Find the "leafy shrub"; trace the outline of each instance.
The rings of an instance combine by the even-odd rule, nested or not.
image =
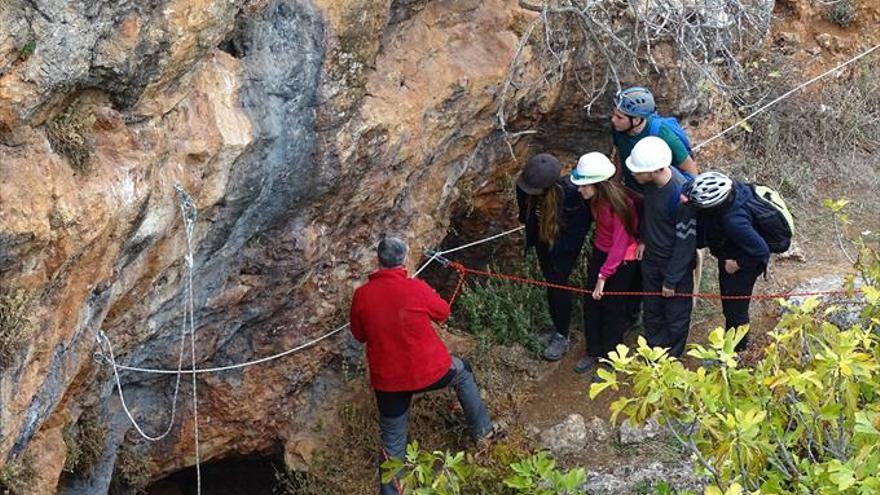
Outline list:
[[[862,287],[867,303],[861,323],[843,331],[823,319],[840,308],[832,306],[820,312],[817,299],[809,299],[800,306],[782,302],[788,313],[779,322],[762,361],[753,368],[740,367],[734,348],[748,330],[744,327],[727,331],[719,327],[710,334],[708,346],[693,345],[687,355],[718,365],[689,370],[662,348],[650,348],[642,338],[634,352],[622,345],[611,356],[612,369],[598,372],[603,381],[591,385],[590,396],[595,397],[607,389],[630,390],[610,405],[614,420],[621,414],[639,423],[655,415],[695,457],[714,483],[706,494],[746,493],[783,494],[864,494],[880,492],[880,366],[880,318],[875,317],[880,300],[880,289],[869,284]],[[866,269],[880,275],[880,262]]]
[[[545,288],[496,278],[481,278],[471,275],[466,279],[466,283],[457,301],[451,325],[462,328],[476,335],[483,349],[490,344],[508,345],[519,344],[535,354],[540,350],[539,333],[551,326]],[[530,252],[519,264],[505,268],[492,267],[491,271],[519,274],[523,277],[538,280],[543,280],[536,256]],[[575,286],[581,286],[585,268],[583,258],[576,263],[569,284]],[[574,294],[572,325],[578,325],[582,320],[580,303]],[[589,251],[586,245],[584,251]]]
[[[29,298],[25,291],[18,290],[0,292],[0,369],[8,366],[16,354],[27,341],[31,331],[31,322],[29,312]]]
[[[541,451],[528,458],[509,466],[516,473],[504,479],[504,484],[508,487],[515,489],[517,494],[526,495],[580,495],[586,493],[580,489],[586,481],[586,474],[583,468],[573,469],[563,473],[557,469],[555,461],[547,452]]]
[[[405,460],[391,459],[382,465],[384,482],[390,481],[395,473],[402,469],[401,486],[406,490],[422,495],[453,495],[490,493],[502,495],[586,495],[581,489],[586,480],[585,469],[579,468],[563,472],[557,468],[555,460],[544,450],[510,463],[501,469],[482,459],[488,466],[481,464],[481,460],[463,452],[454,453],[439,451],[420,451],[417,441],[408,445]]]

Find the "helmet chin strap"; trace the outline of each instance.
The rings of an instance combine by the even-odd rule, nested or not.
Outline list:
[[[634,124],[634,119],[637,118],[641,118],[639,117],[635,117],[628,115],[626,115],[629,121],[629,127],[623,131],[622,132],[626,133],[630,133],[633,129],[639,125],[641,125],[641,121],[638,125]],[[642,118],[642,122],[644,122],[644,118]]]

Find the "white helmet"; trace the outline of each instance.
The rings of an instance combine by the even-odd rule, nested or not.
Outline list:
[[[614,176],[616,169],[610,160],[604,154],[597,152],[590,152],[580,157],[577,164],[576,168],[571,172],[570,179],[573,184],[577,186],[593,184],[607,180]]]
[[[648,136],[638,141],[632,150],[631,154],[626,160],[626,165],[629,170],[634,173],[638,173],[653,172],[670,166],[672,161],[672,151],[666,142],[661,138],[654,136]]]
[[[700,208],[711,208],[723,203],[729,196],[733,188],[733,180],[724,174],[713,171],[708,171],[698,175],[694,180],[685,193],[690,201]]]

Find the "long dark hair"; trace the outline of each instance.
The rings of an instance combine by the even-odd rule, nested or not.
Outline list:
[[[559,207],[562,193],[558,184],[554,184],[546,189],[541,193],[537,195],[530,195],[528,199],[528,207],[529,211],[539,213],[538,230],[538,234],[539,240],[552,248],[555,243],[558,239],[562,228],[562,219],[559,214]]]
[[[638,238],[635,204],[633,200],[622,184],[610,180],[594,183],[596,190],[595,196],[590,200],[593,206],[596,211],[608,205],[611,209],[613,214],[620,218],[627,232],[634,238]]]

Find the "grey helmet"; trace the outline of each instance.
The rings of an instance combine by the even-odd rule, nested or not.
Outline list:
[[[615,98],[615,107],[628,116],[644,118],[650,116],[655,112],[656,108],[654,97],[649,89],[642,87],[632,87],[618,92]]]
[[[726,199],[730,196],[734,184],[731,178],[719,172],[712,171],[708,171],[698,175],[686,190],[687,199],[700,208],[707,209],[723,204]]]

